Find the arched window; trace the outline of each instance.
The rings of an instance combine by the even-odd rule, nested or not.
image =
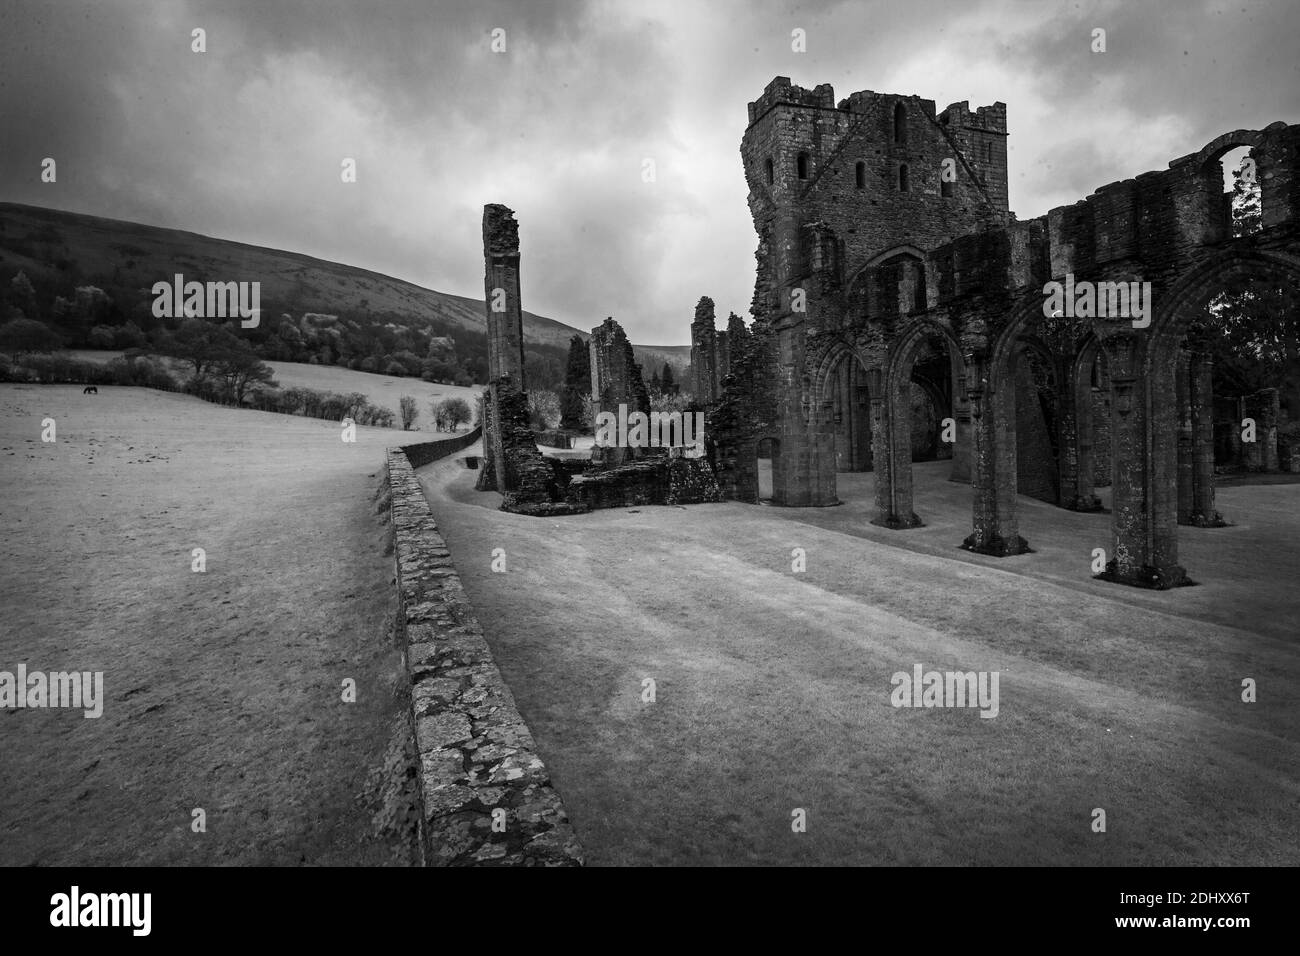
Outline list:
[[[896,104],[894,115],[894,126],[893,137],[895,143],[906,143],[907,120],[905,106],[900,102]]]
[[[774,182],[774,165],[773,161],[770,157],[765,160],[766,180],[768,185],[772,185]]]
[[[808,177],[808,154],[802,152],[797,155],[797,175],[800,180],[806,180]]]
[[[859,160],[855,167],[855,174],[856,188],[861,189],[865,188],[866,170],[865,162]]]
[[[992,146],[991,142],[987,141],[983,145],[983,160],[985,164],[992,164]]]
[[[907,164],[900,164],[898,171],[898,183],[900,192],[907,192],[910,190],[909,177],[909,172]]]
[[[1236,237],[1253,234],[1261,229],[1262,223],[1261,189],[1259,184],[1256,163],[1250,146],[1237,146],[1223,153],[1213,171],[1222,171],[1223,191],[1221,200],[1227,221],[1229,235]]]

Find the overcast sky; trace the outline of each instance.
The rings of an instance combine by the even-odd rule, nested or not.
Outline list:
[[[135,221],[292,250],[383,272],[446,292],[482,296],[481,206],[494,201],[513,207],[520,222],[524,308],[587,330],[612,314],[638,343],[685,344],[695,302],[703,293],[746,317],[753,288],[755,241],[739,154],[748,103],[778,74],[806,87],[832,82],[837,101],[857,89],[915,94],[937,102],[1008,103],[1011,208],[1024,220],[1081,198],[1102,184],[1161,167],[1228,130],[1300,121],[1300,4],[1293,0],[1067,2],[886,0],[882,2],[617,2],[385,0],[236,0],[152,3],[111,0],[0,0],[0,198]],[[58,184],[40,183],[41,159],[58,160]],[[342,158],[357,159],[357,183],[341,183]],[[206,29],[207,53],[191,53],[191,30]],[[1106,29],[1107,53],[1089,51],[1094,27]],[[807,52],[790,50],[794,28],[806,30]],[[506,53],[489,49],[494,28],[505,29]],[[644,158],[655,159],[657,182],[642,182]]]

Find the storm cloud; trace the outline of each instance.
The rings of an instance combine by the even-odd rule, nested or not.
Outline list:
[[[1236,3],[843,2],[433,2],[36,2],[9,0],[0,9],[0,198],[181,229],[301,252],[379,271],[447,292],[481,295],[480,207],[501,201],[519,213],[525,308],[586,329],[613,314],[639,343],[684,343],[695,300],[707,293],[726,311],[746,314],[752,293],[755,244],[739,153],[748,103],[778,74],[807,87],[830,81],[839,99],[858,89],[918,94],[935,102],[1008,103],[1011,208],[1025,219],[1196,150],[1220,132],[1300,117],[1300,71],[1294,51],[1298,15],[1290,1]],[[42,158],[57,158],[58,183],[40,183]],[[357,183],[341,182],[342,159],[356,159]],[[1107,52],[1091,53],[1091,31],[1107,30]],[[191,52],[193,29],[205,29],[207,53]],[[791,30],[807,33],[807,53],[791,51]],[[506,52],[491,52],[492,30],[505,30]],[[642,178],[646,159],[654,160],[654,182]]]

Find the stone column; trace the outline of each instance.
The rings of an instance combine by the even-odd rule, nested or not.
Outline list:
[[[1143,583],[1143,570],[1149,563],[1148,529],[1146,517],[1146,465],[1147,447],[1145,438],[1144,399],[1135,357],[1130,354],[1137,344],[1125,341],[1120,348],[1110,354],[1111,434],[1113,460],[1112,551],[1106,570],[1119,582],[1133,584]]]
[[[1194,352],[1191,357],[1189,369],[1189,382],[1192,437],[1192,495],[1191,524],[1203,527],[1219,527],[1227,524],[1216,510],[1215,495],[1214,404],[1212,383],[1213,355],[1206,352]]]
[[[485,286],[488,344],[488,368],[490,381],[509,377],[514,391],[525,391],[523,338],[519,270],[520,256],[517,225],[512,211],[503,205],[489,204],[483,208],[483,235],[485,262]]]
[[[1192,524],[1193,506],[1193,431],[1189,376],[1191,356],[1187,351],[1179,349],[1175,371],[1178,432],[1177,449],[1177,520],[1179,524]]]
[[[1019,533],[1016,505],[1016,466],[1014,393],[1016,386],[1015,370],[1010,361],[995,391],[988,386],[990,376],[987,358],[970,355],[967,359],[968,389],[972,420],[973,530],[961,545],[964,549],[1000,557],[1025,553],[1031,550]]]
[[[691,325],[691,336],[692,340],[691,359],[692,384],[696,401],[703,407],[714,403],[719,397],[717,386],[717,335],[715,327],[714,302],[708,297],[701,297],[696,307],[694,320]]]
[[[522,311],[520,296],[518,227],[512,211],[502,204],[484,205],[482,228],[485,262],[485,303],[488,340],[488,370],[489,380],[484,410],[484,466],[477,483],[478,490],[497,490],[503,493],[515,490],[516,477],[507,465],[503,437],[502,405],[525,390],[524,373]]]
[[[1106,342],[1110,373],[1114,467],[1114,502],[1112,514],[1113,555],[1105,577],[1125,584],[1163,589],[1185,583],[1186,571],[1178,562],[1178,411],[1176,379],[1177,354],[1145,360],[1145,342],[1134,333],[1119,332]]]
[[[884,380],[879,389],[875,385],[876,371],[871,372],[869,390],[874,406],[876,394],[881,393],[881,408],[873,411],[874,467],[877,491],[877,516],[871,523],[896,530],[922,526],[922,522],[913,509],[911,457],[910,398],[910,362],[907,367],[899,371],[891,381],[886,375],[879,376]]]

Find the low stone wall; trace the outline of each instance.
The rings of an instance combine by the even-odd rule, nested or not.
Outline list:
[[[534,742],[494,661],[412,467],[444,457],[472,444],[479,434],[472,432],[464,436],[389,450],[387,462],[399,602],[397,624],[411,681],[416,745],[421,761],[421,844],[426,865],[582,865],[581,849]]]
[[[645,505],[666,505],[689,504],[720,500],[718,484],[707,461],[703,459],[690,459],[680,456],[657,455],[646,457],[608,468],[590,471],[574,476],[566,488],[567,498],[585,508],[598,509]]]
[[[481,424],[467,433],[433,441],[406,445],[401,448],[413,468],[417,468],[466,448],[478,441],[482,436]]]

